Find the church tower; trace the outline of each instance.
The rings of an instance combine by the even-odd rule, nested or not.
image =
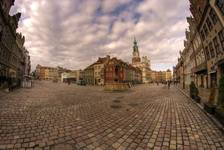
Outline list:
[[[136,65],[141,62],[140,56],[137,43],[136,39],[134,37],[134,39],[133,54],[132,52],[133,56],[132,59],[132,65]]]

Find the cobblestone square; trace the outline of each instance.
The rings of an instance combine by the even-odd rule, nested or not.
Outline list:
[[[167,149],[193,149],[197,150],[202,149],[224,149],[224,136],[218,128],[199,107],[173,87],[170,90],[163,86],[149,85],[137,85],[130,90],[122,93],[118,93],[105,92],[101,86],[78,86],[73,84],[69,85],[61,83],[54,83],[45,81],[35,82],[34,88],[30,89],[20,89],[8,94],[1,94],[0,101],[0,149],[45,149],[68,150],[72,149],[121,150],[126,150]]]

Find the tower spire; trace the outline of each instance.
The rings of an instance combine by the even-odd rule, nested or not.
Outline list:
[[[134,40],[133,44],[134,42],[133,51],[139,53],[138,50],[137,40],[136,39],[134,35]]]
[[[132,64],[134,65],[140,62],[141,61],[139,52],[136,38],[135,37],[134,35],[134,40],[133,44],[134,42],[133,49],[132,55],[133,54],[132,60]]]

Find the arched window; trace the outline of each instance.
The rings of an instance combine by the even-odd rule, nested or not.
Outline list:
[[[119,81],[119,74],[120,66],[116,65],[118,66],[115,66],[115,77],[114,81],[116,82]]]

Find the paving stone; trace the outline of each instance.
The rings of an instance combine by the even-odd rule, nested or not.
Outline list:
[[[75,85],[68,85],[61,83],[54,83],[46,81],[35,81],[35,86],[31,89],[20,89],[12,93],[7,94],[0,98],[0,149],[48,149],[84,149],[111,150],[138,149],[136,150],[147,149],[161,149],[165,150],[174,149],[224,149],[224,136],[205,114],[190,100],[183,95],[175,88],[167,89],[162,86],[148,85],[140,85],[132,88],[131,91],[120,93],[108,93],[103,91],[102,87],[87,86],[83,87]],[[121,109],[113,109],[110,107],[119,96]],[[133,108],[130,104],[136,104]]]
[[[67,144],[59,144],[55,146],[52,148],[55,150],[73,150],[73,147],[71,145]]]

